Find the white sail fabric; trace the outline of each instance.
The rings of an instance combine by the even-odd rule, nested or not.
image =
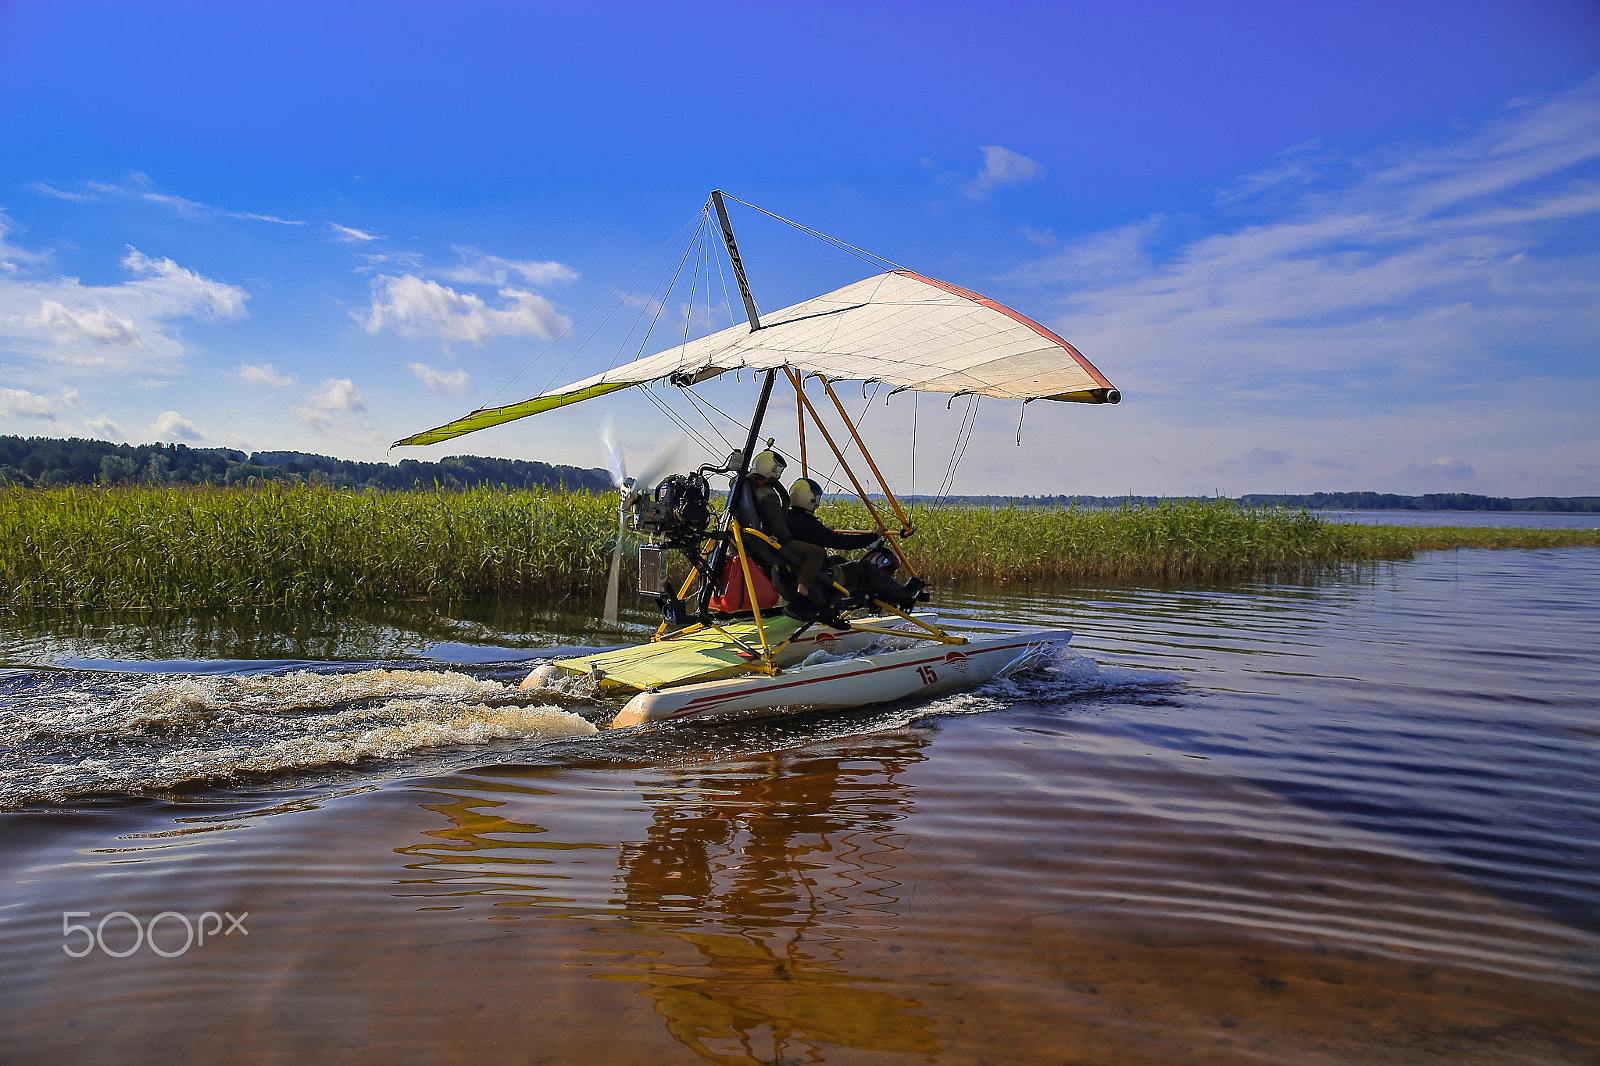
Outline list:
[[[405,439],[398,444],[427,444],[634,385],[669,379],[680,385],[694,384],[736,369],[766,370],[785,367],[835,380],[877,381],[899,389],[1029,400],[1044,399],[1091,403],[1118,403],[1121,395],[1079,351],[1045,327],[978,294],[904,270],[895,269],[764,316],[758,331],[741,324],[511,405],[475,412],[451,424]]]
[[[941,393],[971,393],[1011,399],[1061,398],[1092,402],[1118,402],[1112,385],[1074,347],[1041,325],[982,296],[902,269],[872,277],[762,317],[761,330],[738,325],[554,391],[562,394],[608,383],[637,383],[672,378],[682,382],[699,381],[739,368],[762,370],[785,366],[835,379],[880,381],[894,387]]]

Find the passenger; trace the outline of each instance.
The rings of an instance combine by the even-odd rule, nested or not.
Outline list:
[[[790,501],[780,481],[787,464],[780,454],[770,448],[756,455],[751,464],[749,478],[753,501],[764,531],[782,546],[800,558],[800,564],[795,575],[796,591],[801,597],[821,603],[826,598],[812,594],[811,585],[826,562],[827,553],[824,547],[796,537],[786,520]]]
[[[789,494],[790,505],[786,515],[787,528],[795,537],[830,549],[847,550],[872,546],[879,543],[880,537],[875,533],[843,533],[830,528],[814,515],[823,495],[820,486],[810,478],[801,478],[792,485]],[[849,588],[908,610],[920,600],[926,600],[925,583],[915,577],[902,586],[891,577],[896,563],[892,553],[885,550],[860,560],[844,563],[839,569]],[[878,555],[887,567],[871,559]]]

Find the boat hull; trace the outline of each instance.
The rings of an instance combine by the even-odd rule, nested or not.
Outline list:
[[[643,692],[631,699],[610,725],[615,728],[664,722],[724,720],[819,709],[855,707],[970,688],[1035,661],[1050,650],[1065,646],[1073,634],[1066,630],[1039,630],[978,639],[962,645],[937,644],[787,670],[774,677],[751,675],[681,686],[656,692]]]

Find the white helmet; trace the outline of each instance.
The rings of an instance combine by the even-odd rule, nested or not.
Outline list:
[[[775,479],[780,478],[787,465],[786,460],[777,452],[769,448],[755,456],[751,466],[752,473],[763,477]]]
[[[795,481],[789,492],[791,504],[804,510],[814,512],[821,501],[822,489],[816,482],[808,478],[802,478]]]

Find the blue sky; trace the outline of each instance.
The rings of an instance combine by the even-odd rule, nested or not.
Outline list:
[[[962,492],[1231,493],[1344,489],[1513,495],[1600,494],[1600,6],[1591,2],[1030,4],[0,3],[0,432],[307,451],[374,460],[399,436],[602,369],[618,351],[549,342],[695,215],[714,186],[920,271],[1005,301],[1072,340],[1125,394],[1121,406],[1030,405],[1017,446],[1017,405],[984,401],[953,486]],[[599,466],[598,425],[611,412],[632,451],[648,451],[673,428],[643,396],[625,394],[389,458],[472,453]],[[772,310],[864,276],[867,267],[735,204],[733,219],[759,304]],[[936,489],[967,403],[916,402],[916,490]],[[867,433],[898,485],[910,487],[912,398],[872,406]],[[723,409],[749,404],[749,378],[708,390]]]

